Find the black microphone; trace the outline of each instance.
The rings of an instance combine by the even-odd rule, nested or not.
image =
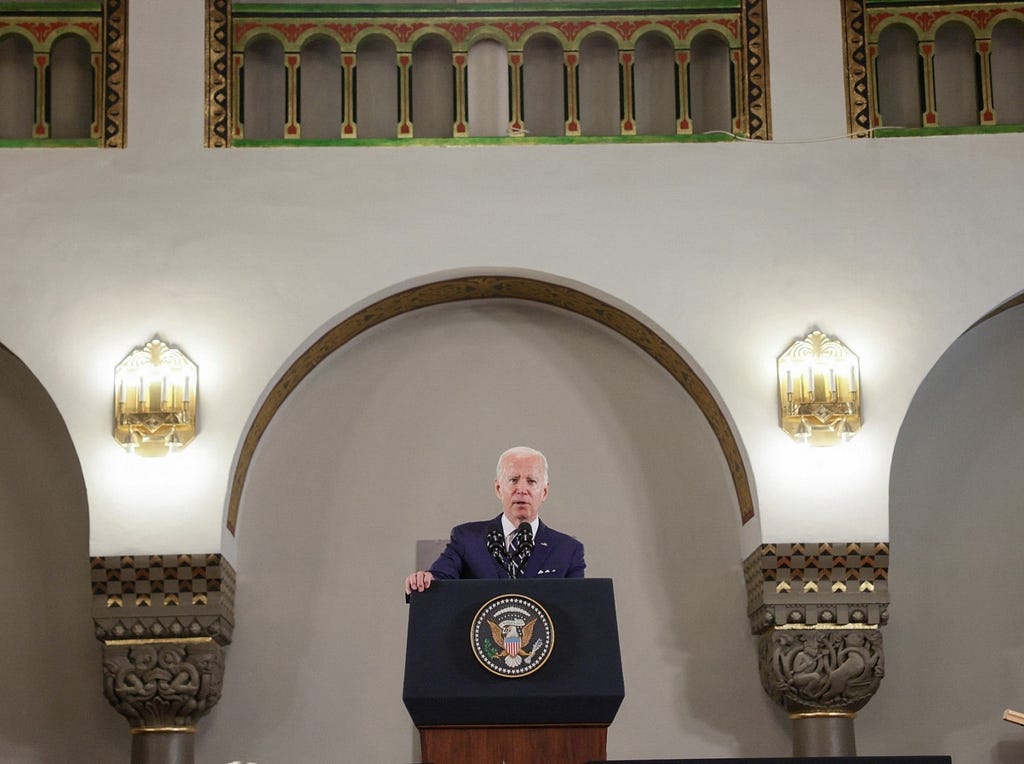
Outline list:
[[[524,565],[534,549],[534,543],[532,527],[529,522],[523,521],[518,527],[517,532],[519,539],[519,550],[518,555],[520,559],[520,563]]]

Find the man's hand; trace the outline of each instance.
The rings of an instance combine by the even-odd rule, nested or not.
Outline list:
[[[405,594],[408,595],[413,591],[422,592],[430,586],[434,577],[430,572],[424,571],[418,571],[406,577],[405,584]]]

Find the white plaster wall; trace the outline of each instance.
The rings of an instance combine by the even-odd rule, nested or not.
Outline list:
[[[751,462],[762,526],[758,539],[741,533],[743,553],[760,540],[800,541],[889,538],[889,462],[907,407],[929,369],[969,323],[1024,287],[1024,258],[1019,257],[1022,135],[793,143],[844,131],[838,2],[769,0],[773,117],[777,141],[771,144],[650,145],[436,149],[202,150],[203,4],[165,0],[132,4],[129,147],[123,150],[0,151],[0,340],[28,365],[57,404],[81,461],[90,509],[90,550],[94,554],[224,551],[240,566],[239,619],[236,644],[228,652],[228,683],[255,672],[243,641],[256,632],[249,585],[256,573],[233,538],[221,539],[230,466],[249,416],[277,373],[326,327],[376,296],[434,274],[469,270],[540,272],[553,280],[578,284],[626,304],[658,326],[693,360],[726,406]],[[927,583],[913,569],[934,548],[914,540],[920,526],[902,514],[928,477],[894,481],[893,622],[885,631],[890,678],[858,718],[860,752],[957,750],[954,760],[1007,762],[1019,755],[1012,728],[991,721],[1004,705],[1020,707],[1014,634],[1020,634],[1005,593],[1013,576],[1011,555],[983,557],[989,589],[984,626],[998,622],[993,650],[962,631],[955,639],[921,651],[931,625]],[[122,454],[111,439],[112,368],[132,348],[158,333],[181,346],[201,365],[201,434],[176,460],[135,460]],[[814,326],[839,336],[862,357],[865,428],[846,450],[802,450],[775,427],[774,357]],[[673,722],[709,752],[739,748],[733,728],[750,723],[745,709],[729,721],[681,717]],[[941,511],[949,560],[977,559],[960,548],[962,513],[974,505],[960,495]],[[1007,473],[983,539],[1012,539],[1013,482]],[[755,723],[775,730],[779,715],[754,691]],[[237,711],[225,700],[210,719],[212,731]],[[756,676],[754,650],[735,680],[749,684]],[[924,678],[939,664],[955,664],[939,684]],[[970,588],[954,603],[967,611],[977,602]],[[750,647],[738,630],[725,650]],[[987,480],[978,462],[965,485]],[[957,464],[962,451],[940,454],[943,465]],[[941,711],[977,704],[969,717]],[[104,710],[117,736],[123,721]],[[592,560],[610,552],[590,544]]]
[[[61,410],[80,456],[90,496],[92,553],[235,550],[220,530],[232,458],[259,397],[290,358],[350,307],[403,282],[454,269],[524,269],[579,283],[634,307],[687,351],[726,405],[751,460],[764,540],[887,538],[889,456],[907,404],[927,369],[963,328],[1024,285],[1024,261],[1016,251],[1024,139],[1019,135],[813,143],[784,142],[836,134],[842,100],[838,3],[776,0],[768,3],[777,144],[752,144],[261,150],[204,151],[202,143],[202,3],[151,2],[132,6],[129,145],[125,151],[7,151],[0,156],[0,222],[5,227],[0,336],[36,373]],[[201,436],[175,460],[128,460],[110,439],[111,367],[155,332],[183,347],[201,366]],[[773,381],[775,356],[814,326],[840,337],[861,356],[866,427],[846,451],[800,450],[777,430]]]

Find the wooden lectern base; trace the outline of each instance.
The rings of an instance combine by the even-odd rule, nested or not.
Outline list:
[[[511,764],[583,764],[607,759],[607,725],[537,726],[470,726],[420,727],[421,761],[425,764],[480,764],[484,762]]]

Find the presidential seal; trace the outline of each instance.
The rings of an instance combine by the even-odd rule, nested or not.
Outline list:
[[[486,669],[502,677],[513,678],[529,675],[539,669],[550,655],[554,642],[554,629],[550,617],[539,603],[523,595],[509,594],[494,598],[481,607],[472,621],[470,637],[472,649],[477,659]]]

